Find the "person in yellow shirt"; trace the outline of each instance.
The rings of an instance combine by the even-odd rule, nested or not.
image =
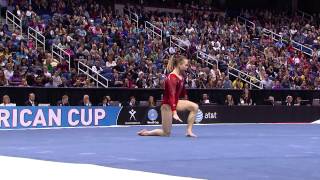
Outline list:
[[[234,90],[235,89],[243,89],[243,84],[240,79],[241,78],[238,78],[234,80],[232,84]]]

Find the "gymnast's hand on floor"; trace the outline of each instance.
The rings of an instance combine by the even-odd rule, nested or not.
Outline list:
[[[173,114],[173,119],[182,123],[183,122],[178,115],[176,111],[174,111]]]

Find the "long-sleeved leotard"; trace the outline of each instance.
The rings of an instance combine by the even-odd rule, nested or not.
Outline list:
[[[184,79],[181,79],[174,74],[169,74],[166,79],[165,82],[165,87],[163,99],[163,103],[161,104],[166,104],[170,105],[172,111],[175,111],[179,98],[181,97],[185,98],[187,94],[186,95],[186,90],[184,84]]]

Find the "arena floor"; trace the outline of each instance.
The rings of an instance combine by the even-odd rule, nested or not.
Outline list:
[[[227,180],[258,180],[263,179],[278,180],[320,180],[320,126],[312,124],[221,124],[219,125],[199,125],[195,127],[195,132],[200,136],[196,138],[188,138],[184,137],[185,126],[174,126],[172,137],[140,137],[135,134],[138,130],[146,127],[123,127],[60,129],[26,130],[0,130],[0,159],[1,179],[14,179],[21,176],[25,179],[48,179],[86,179],[140,179],[185,179],[189,178]]]

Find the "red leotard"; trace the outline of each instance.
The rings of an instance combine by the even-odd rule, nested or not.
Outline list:
[[[166,79],[165,82],[165,88],[163,98],[163,103],[161,104],[166,104],[170,105],[172,111],[175,111],[176,109],[177,104],[180,97],[185,97],[186,95],[186,90],[184,84],[184,79],[180,79],[177,75],[173,74],[169,74]]]

